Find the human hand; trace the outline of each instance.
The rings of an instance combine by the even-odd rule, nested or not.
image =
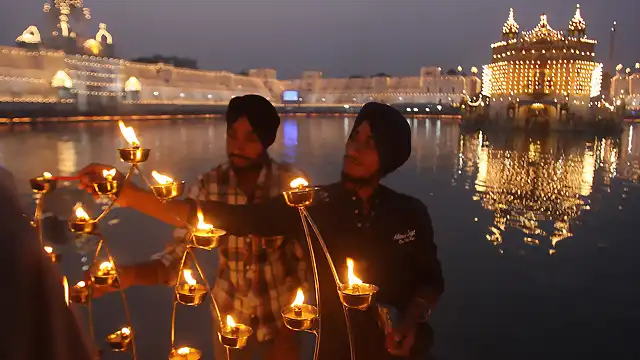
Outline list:
[[[105,178],[102,171],[110,171],[114,169],[113,166],[97,163],[92,163],[80,170],[77,174],[79,176],[80,180],[78,185],[79,189],[84,190],[94,195],[94,196],[98,196],[95,189],[94,184],[101,181],[104,181]],[[116,174],[113,178],[119,182],[119,186],[124,186],[123,182],[125,177],[121,172],[117,171],[116,170]]]
[[[397,328],[389,332],[386,337],[386,345],[388,352],[392,355],[400,357],[408,357],[411,355],[411,351],[415,341],[416,329],[416,325],[402,325]]]

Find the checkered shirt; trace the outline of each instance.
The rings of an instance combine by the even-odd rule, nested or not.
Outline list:
[[[213,293],[222,314],[231,314],[237,322],[249,324],[252,319],[257,319],[259,326],[255,329],[258,341],[268,340],[274,337],[277,329],[282,326],[281,309],[293,301],[297,287],[309,290],[310,282],[309,272],[301,243],[292,239],[285,240],[282,236],[274,237],[239,237],[226,235],[220,238],[219,253],[219,267]],[[196,184],[189,189],[188,198],[200,201],[209,200],[222,201],[232,204],[247,204],[248,200],[238,187],[238,182],[229,164],[225,163],[200,176]],[[254,202],[262,202],[279,195],[288,188],[290,181],[298,177],[306,177],[302,172],[285,163],[278,163],[272,160],[265,165],[258,179]],[[186,229],[175,229],[174,234],[174,241],[167,246],[163,252],[154,255],[153,259],[159,259],[177,276],[180,261],[186,248],[187,234]]]

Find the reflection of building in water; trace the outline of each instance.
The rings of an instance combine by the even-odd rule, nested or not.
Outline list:
[[[77,155],[75,147],[75,142],[69,141],[60,141],[57,143],[58,155],[58,171],[60,175],[65,176],[70,176],[76,173],[77,167]]]
[[[601,168],[605,185],[615,175],[618,150],[616,141],[597,139],[593,142],[572,143],[560,137],[551,137],[541,141],[532,140],[524,136],[512,136],[507,139],[489,139],[481,132],[477,134],[460,137],[460,155],[457,172],[471,178],[476,170],[474,199],[480,201],[484,208],[494,213],[494,219],[486,236],[489,241],[498,247],[503,241],[503,235],[509,229],[517,229],[524,234],[524,242],[533,245],[548,246],[550,254],[554,254],[557,243],[572,236],[571,225],[584,209],[589,209],[585,198],[592,194],[597,169]]]
[[[621,138],[620,158],[618,176],[621,178],[636,182],[640,182],[640,127],[636,125],[633,125],[626,128]]]

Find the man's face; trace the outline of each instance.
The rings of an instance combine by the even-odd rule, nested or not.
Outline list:
[[[343,174],[347,177],[353,180],[369,180],[378,179],[380,172],[380,164],[379,157],[369,123],[365,121],[357,128],[353,132],[347,141],[343,165]]]
[[[260,163],[262,155],[264,151],[262,144],[250,124],[246,117],[241,117],[231,126],[227,128],[227,138],[226,142],[228,158],[232,166],[236,168],[244,168],[254,166]]]

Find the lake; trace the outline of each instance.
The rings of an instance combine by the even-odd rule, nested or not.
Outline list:
[[[397,190],[422,199],[430,209],[447,288],[430,321],[435,331],[434,358],[439,360],[460,359],[522,360],[529,359],[640,359],[640,222],[640,126],[627,126],[621,138],[591,138],[555,134],[538,137],[514,134],[461,133],[456,121],[412,119],[413,151],[410,161],[383,181]],[[0,163],[14,173],[25,202],[32,203],[28,179],[46,171],[59,175],[70,175],[91,161],[115,164],[122,171],[127,166],[118,161],[116,149],[125,144],[115,123],[78,123],[0,128]],[[225,122],[221,119],[130,122],[140,135],[142,146],[153,149],[143,171],[154,170],[193,183],[197,176],[225,160]],[[354,119],[312,117],[308,118],[284,118],[277,141],[269,152],[276,159],[294,163],[308,173],[316,185],[331,182],[339,177],[345,141]],[[169,350],[172,289],[164,286],[134,288],[127,290],[140,359],[166,359]],[[142,262],[161,249],[170,238],[172,228],[129,209],[116,209],[108,215],[102,230],[118,263]],[[177,345],[188,344],[203,350],[206,358],[211,358],[211,324],[206,307],[180,308],[177,317]],[[125,323],[118,295],[112,294],[96,300],[96,331],[101,338]],[[91,247],[86,242],[75,241],[65,247],[64,270],[75,284]],[[52,210],[59,214],[71,213],[71,207],[79,197],[70,183]],[[216,262],[215,252],[197,254],[211,276]],[[82,198],[93,215],[100,209],[91,199]],[[106,359],[126,359],[122,354],[109,354]]]

